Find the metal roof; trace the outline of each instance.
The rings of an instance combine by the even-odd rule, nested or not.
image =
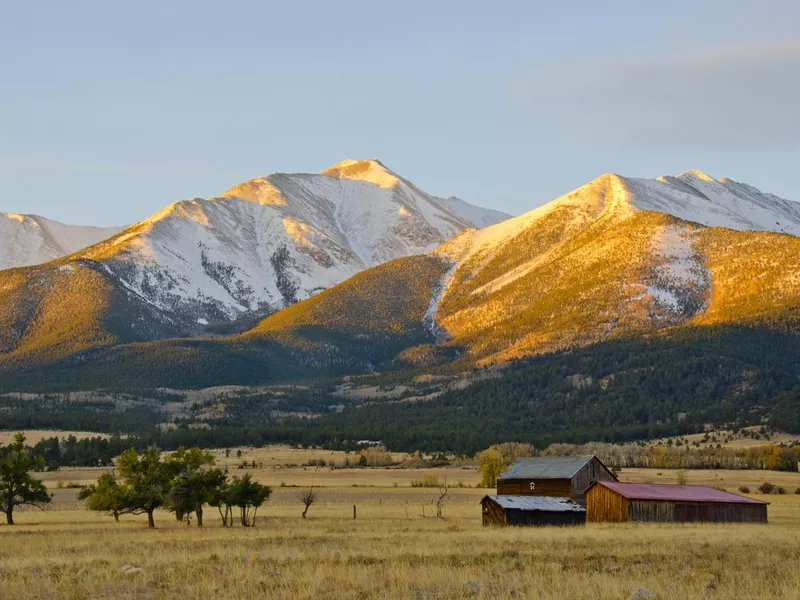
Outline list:
[[[490,495],[484,497],[483,500],[488,498],[495,502],[505,509],[513,509],[527,511],[570,512],[585,512],[584,508],[575,502],[568,498],[545,497],[539,496],[502,496]]]
[[[640,500],[654,500],[671,501],[749,504],[769,504],[762,501],[731,493],[706,486],[692,485],[683,485],[632,483],[597,481],[595,485],[602,485],[629,499]]]
[[[590,456],[564,457],[539,457],[521,458],[507,471],[498,478],[502,480],[513,479],[528,479],[532,478],[545,479],[570,479],[595,457]]]

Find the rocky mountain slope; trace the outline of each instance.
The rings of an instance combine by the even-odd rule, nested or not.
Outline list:
[[[728,180],[717,181],[697,171],[652,180],[627,178],[609,173],[534,211],[477,232],[466,231],[433,252],[452,264],[433,302],[437,331],[482,360],[501,361],[530,354],[678,325],[730,322],[747,323],[796,317],[800,295],[800,279],[794,266],[800,259],[800,239],[794,235],[800,233],[800,205]]]
[[[57,266],[61,284],[47,283],[44,295],[11,292],[25,287],[8,282],[0,288],[21,319],[7,323],[5,368],[13,370],[38,355],[52,362],[67,359],[72,378],[119,379],[121,365],[162,384],[192,386],[269,381],[324,374],[331,375],[400,368],[470,368],[619,339],[653,335],[678,328],[755,327],[795,333],[800,323],[800,237],[779,232],[793,227],[796,203],[771,197],[746,186],[691,172],[647,181],[606,174],[568,194],[526,214],[480,230],[468,229],[422,257],[400,258],[362,272],[342,284],[271,315],[247,332],[229,338],[178,340],[119,347],[131,327],[171,329],[164,310],[141,293],[114,285],[120,263],[115,261],[117,239],[89,250],[88,257]],[[396,178],[377,163],[343,163],[322,177],[325,185],[339,186],[343,177],[360,177],[383,189],[393,189]],[[114,306],[115,310],[64,308],[64,289],[106,290],[91,306]],[[264,181],[257,180],[236,191],[236,198],[263,198]],[[225,198],[180,208],[208,214]],[[406,183],[397,194],[416,194],[415,188]],[[159,330],[138,337],[146,339],[170,334]],[[147,221],[128,231],[152,231]],[[56,311],[74,310],[80,313],[66,318]],[[26,313],[48,316],[26,321]],[[31,296],[41,304],[31,308]],[[117,346],[98,352],[98,346]]]
[[[63,257],[108,238],[119,232],[122,227],[95,227],[68,225],[39,216],[0,212],[0,270],[39,264]]]
[[[179,321],[202,324],[233,320],[243,316],[270,313],[338,283],[364,269],[392,259],[428,251],[464,229],[476,226],[466,213],[477,220],[499,220],[506,216],[465,204],[452,207],[422,191],[375,160],[342,162],[320,174],[276,174],[239,184],[217,198],[180,201],[114,237],[85,251],[80,257],[100,263],[107,274],[126,289]]]
[[[0,337],[0,346],[7,361],[26,361],[31,354],[53,360],[81,354],[102,346],[217,330],[238,319],[261,317],[334,285],[365,269],[392,259],[428,251],[473,224],[506,216],[460,202],[451,207],[445,201],[428,195],[375,160],[342,162],[320,174],[275,174],[242,183],[217,198],[180,201],[108,239],[61,260],[23,269],[0,271],[0,322],[6,326]]]

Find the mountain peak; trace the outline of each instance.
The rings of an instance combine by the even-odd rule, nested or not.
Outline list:
[[[699,179],[708,182],[714,182],[718,180],[705,173],[699,170],[695,169],[688,169],[677,176],[678,179],[687,180],[685,179],[694,178]]]
[[[24,223],[26,221],[27,215],[20,214],[16,213],[0,213],[5,215],[9,219],[17,221],[20,223]],[[34,224],[38,225],[34,219]]]
[[[394,187],[399,182],[400,178],[379,160],[374,159],[358,160],[346,159],[323,171],[322,175],[344,179],[349,179],[369,182],[384,188]]]

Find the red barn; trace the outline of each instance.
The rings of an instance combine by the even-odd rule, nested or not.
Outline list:
[[[767,522],[767,503],[762,501],[705,486],[629,483],[597,481],[586,492],[587,522]]]

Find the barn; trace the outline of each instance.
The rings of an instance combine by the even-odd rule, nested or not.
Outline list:
[[[595,456],[579,456],[577,457],[541,457],[521,458],[497,480],[497,494],[501,496],[541,496],[561,498],[566,497],[585,507],[585,490],[596,481],[617,481],[616,476]]]
[[[482,522],[484,526],[543,526],[547,525],[556,526],[583,525],[586,520],[586,510],[580,505],[568,498],[559,498],[528,496],[510,496],[488,495],[481,500],[482,510]]]
[[[766,523],[768,503],[705,486],[628,483],[598,481],[587,490],[587,521],[592,522],[753,522]]]

